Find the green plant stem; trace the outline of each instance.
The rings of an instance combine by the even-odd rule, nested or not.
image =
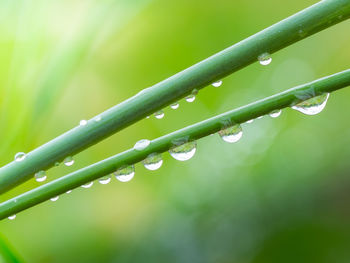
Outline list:
[[[34,173],[51,167],[57,162],[61,162],[65,157],[73,155],[100,141],[118,131],[136,122],[191,93],[195,89],[200,89],[256,61],[258,56],[266,52],[271,54],[287,46],[344,20],[350,17],[350,0],[324,0],[234,45],[175,75],[141,92],[135,96],[113,107],[99,115],[102,119],[98,123],[93,119],[89,120],[87,125],[75,128],[54,139],[29,153],[24,161],[19,163],[11,162],[0,169],[0,194],[31,178]]]
[[[161,153],[170,149],[176,143],[196,140],[219,131],[228,126],[245,122],[252,119],[268,114],[272,111],[292,106],[303,100],[326,93],[332,92],[350,85],[350,68],[348,70],[296,87],[236,109],[216,116],[179,130],[151,141],[150,145],[145,149],[141,151],[131,149],[69,174],[0,204],[0,219],[4,218],[33,206],[94,180],[113,172],[122,166],[129,165],[142,161],[151,153]]]

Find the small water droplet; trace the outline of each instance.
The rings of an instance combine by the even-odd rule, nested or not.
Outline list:
[[[135,171],[134,165],[128,165],[130,166],[126,166],[122,167],[113,173],[115,175],[116,179],[120,181],[121,182],[127,182],[131,180],[134,177]]]
[[[276,118],[280,116],[282,112],[282,110],[276,110],[272,111],[269,115],[273,118]]]
[[[38,182],[44,182],[46,179],[47,178],[46,173],[46,172],[42,170],[36,173],[35,174],[35,180]]]
[[[100,116],[96,116],[94,119],[95,122],[97,122],[101,121],[102,117]]]
[[[265,66],[270,64],[272,60],[272,59],[269,53],[264,53],[262,54],[258,57],[258,59],[260,64]]]
[[[79,126],[84,126],[88,123],[87,122],[86,120],[81,120],[79,124],[81,125]]]
[[[50,198],[50,200],[54,202],[58,200],[59,198],[59,196],[54,197]]]
[[[216,87],[220,87],[222,85],[222,81],[220,80],[218,81],[217,81],[213,83],[212,82],[212,86]]]
[[[151,117],[149,116],[145,117],[148,119]]]
[[[193,142],[188,142],[184,144],[177,146],[174,147],[169,150],[170,155],[175,159],[181,161],[185,161],[191,159],[194,155],[196,151],[196,147],[197,145],[196,141],[191,141]]]
[[[11,215],[13,216],[9,216],[8,219],[10,220],[14,220],[16,217],[16,215]]]
[[[194,101],[196,97],[194,97],[196,96],[192,94],[188,96],[185,98],[186,101],[190,103]]]
[[[84,184],[80,187],[86,188],[90,188],[93,184],[93,182],[89,182],[89,183]]]
[[[292,108],[307,115],[314,115],[319,113],[325,108],[327,101],[329,97],[329,93],[326,93],[319,96],[317,96],[301,102],[296,105],[292,106]]]
[[[163,162],[161,154],[155,153],[153,153],[149,155],[148,156],[144,161],[143,159],[143,164],[146,169],[151,170],[155,170],[159,169],[162,165]]]
[[[60,165],[60,162],[55,162],[55,165],[56,167]]]
[[[68,190],[66,193],[68,194],[72,192],[72,190]]]
[[[111,180],[111,175],[107,175],[107,176],[102,177],[99,179],[99,183],[104,185],[109,183]]]
[[[64,159],[64,164],[67,166],[72,166],[74,163],[74,159],[70,156]]]
[[[24,160],[26,158],[26,154],[22,152],[18,152],[15,156],[15,160],[16,162],[20,162]]]
[[[164,116],[164,112],[161,110],[155,113],[154,114],[155,118],[160,119],[162,119]]]
[[[232,126],[219,131],[218,133],[223,140],[227,142],[232,143],[239,141],[241,138],[243,133],[242,130],[241,126],[238,124],[233,126]]]
[[[256,119],[261,119],[265,116],[260,116]]]
[[[179,103],[174,103],[169,106],[173,109],[175,109],[179,108]]]
[[[253,119],[246,121],[247,124],[249,124],[253,122],[255,120]]]
[[[142,151],[143,150],[149,146],[151,142],[150,141],[146,139],[143,139],[141,140],[135,143],[137,144],[134,145],[134,149],[138,151]]]

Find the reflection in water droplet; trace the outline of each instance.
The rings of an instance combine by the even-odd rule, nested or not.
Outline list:
[[[282,110],[276,110],[272,111],[269,115],[273,118],[276,118],[280,116],[282,112]]]
[[[222,85],[222,81],[220,80],[218,81],[217,81],[213,83],[212,82],[212,86],[216,87],[220,87]]]
[[[270,64],[272,60],[272,59],[269,53],[264,53],[258,57],[259,62],[260,64],[265,66]]]
[[[155,113],[154,112],[154,116],[158,119],[162,119],[164,116],[164,112],[161,110],[159,111]]]
[[[251,123],[255,120],[253,119],[249,120],[245,122],[249,124]]]
[[[329,93],[326,93],[319,96],[317,96],[301,102],[296,105],[292,106],[292,108],[303,113],[307,115],[314,115],[319,113],[325,108],[327,101],[329,97]]]
[[[146,139],[143,139],[135,143],[134,148],[134,149],[138,151],[142,151],[143,150],[149,146],[151,142],[150,141]]]
[[[131,180],[134,177],[135,171],[134,165],[128,165],[130,166],[126,166],[122,167],[113,173],[115,175],[116,179],[120,181],[121,182],[127,182]]]
[[[90,188],[93,184],[93,182],[89,182],[89,183],[84,184],[80,187],[86,188]]]
[[[239,141],[241,138],[243,133],[242,130],[241,126],[238,124],[233,126],[232,126],[219,131],[218,133],[223,140],[227,142],[232,143]]]
[[[8,219],[10,220],[14,220],[16,217],[16,215],[11,215],[13,216],[9,216]]]
[[[18,152],[15,156],[15,160],[16,162],[20,162],[24,160],[26,158],[26,154],[22,152]]]
[[[186,101],[191,103],[192,102],[194,101],[196,97],[194,97],[196,96],[192,94],[188,96],[185,98]]]
[[[58,200],[59,198],[59,196],[54,197],[50,198],[50,200],[54,202]]]
[[[155,170],[159,169],[162,165],[163,162],[161,154],[155,153],[153,153],[149,155],[148,156],[144,161],[143,159],[143,164],[146,169],[151,170]]]
[[[72,166],[74,163],[74,159],[70,156],[64,159],[64,164],[67,166]]]
[[[197,145],[196,141],[191,141],[193,142],[190,142],[177,146],[174,147],[169,150],[170,155],[175,159],[181,161],[185,161],[191,159],[194,155],[196,151],[196,147]]]
[[[171,104],[170,106],[172,109],[176,109],[179,108],[179,103],[173,103],[175,104]]]
[[[46,180],[47,176],[46,177],[46,172],[42,170],[36,173],[35,174],[35,180],[38,182],[42,182]]]
[[[79,126],[84,126],[88,123],[87,122],[86,120],[81,120],[79,124],[81,125]]]
[[[111,180],[111,175],[107,175],[107,176],[102,177],[99,179],[99,183],[104,185],[109,183]]]

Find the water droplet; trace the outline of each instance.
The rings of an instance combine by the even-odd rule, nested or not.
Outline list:
[[[212,86],[216,87],[220,87],[222,85],[222,81],[220,80],[218,81],[217,81],[213,83],[212,82]]]
[[[261,119],[265,116],[260,116],[256,119]]]
[[[191,141],[193,142],[188,142],[184,144],[177,146],[174,147],[169,150],[170,155],[175,159],[181,161],[185,161],[191,159],[194,155],[196,151],[196,147],[197,145],[196,141]]]
[[[16,215],[11,215],[13,216],[9,216],[8,219],[10,220],[14,220],[16,217]]]
[[[185,98],[186,101],[191,103],[192,102],[194,101],[196,97],[194,97],[196,96],[192,94],[188,96]]]
[[[64,159],[64,164],[67,166],[72,166],[74,163],[74,159],[70,156]]]
[[[280,116],[282,112],[282,110],[276,110],[272,111],[269,115],[273,118],[276,118]]]
[[[104,185],[109,183],[111,180],[111,175],[107,175],[107,176],[102,177],[99,179],[99,183]]]
[[[36,173],[35,174],[35,180],[38,182],[42,182],[46,180],[47,176],[46,177],[46,172],[42,170]]]
[[[145,117],[148,119],[151,117],[149,116]]]
[[[173,109],[175,109],[179,108],[179,103],[174,103],[169,106]]]
[[[159,111],[155,113],[154,112],[154,116],[158,119],[162,119],[164,116],[164,112],[161,110]]]
[[[50,200],[54,202],[58,200],[59,198],[59,196],[54,197],[50,198]]]
[[[155,153],[153,153],[149,155],[148,156],[144,161],[143,159],[143,164],[146,169],[151,170],[155,170],[159,169],[162,165],[163,162],[161,154]]]
[[[143,150],[149,146],[151,142],[150,141],[146,139],[143,139],[141,140],[135,143],[137,144],[134,145],[134,149],[138,151],[142,151]]]
[[[134,177],[135,171],[134,165],[128,165],[130,166],[126,166],[122,167],[113,173],[115,175],[116,179],[120,181],[121,182],[127,182],[131,180]]]
[[[233,126],[232,126],[219,131],[218,133],[223,140],[227,142],[232,143],[239,141],[241,138],[243,133],[242,130],[241,126],[238,124]]]
[[[89,183],[84,184],[80,187],[86,188],[90,188],[93,184],[93,182],[89,182]]]
[[[265,66],[270,64],[272,60],[272,59],[269,53],[264,53],[262,54],[258,57],[258,59],[260,64]]]
[[[101,121],[102,117],[100,116],[96,116],[94,119],[94,121],[98,122]]]
[[[15,156],[15,160],[16,162],[20,162],[24,160],[26,158],[26,154],[22,152],[18,152]]]
[[[55,165],[56,167],[60,165],[60,162],[55,162]]]
[[[245,122],[249,124],[251,123],[255,120],[253,119],[249,120]]]
[[[68,194],[72,192],[72,190],[68,190],[66,193]]]
[[[301,102],[294,106],[292,106],[292,108],[303,113],[307,115],[314,115],[319,113],[325,108],[327,101],[329,97],[329,93],[325,93],[325,94],[320,95]]]
[[[79,124],[81,125],[79,126],[84,126],[88,123],[87,122],[86,120],[81,120]]]

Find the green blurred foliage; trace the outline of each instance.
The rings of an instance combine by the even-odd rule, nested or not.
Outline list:
[[[249,263],[294,262],[348,262],[350,254],[349,168],[350,143],[349,106],[350,90],[345,89],[332,94],[326,109],[318,116],[306,116],[287,108],[278,119],[266,117],[251,124],[243,124],[244,136],[237,144],[229,145],[215,135],[198,141],[198,150],[194,158],[181,164],[164,153],[164,164],[158,171],[150,172],[137,163],[135,179],[128,183],[121,183],[116,180],[105,186],[95,183],[91,189],[78,189],[54,202],[50,201],[18,214],[16,220],[0,222],[0,231],[26,262],[226,262]],[[80,119],[87,119],[193,64],[314,3],[309,0],[280,1],[180,0],[89,0],[85,1],[3,0],[0,4],[0,166],[12,161],[16,152],[29,151],[77,125]],[[139,139],[152,139],[195,122],[293,86],[348,68],[350,59],[349,44],[349,20],[274,54],[272,64],[265,68],[256,63],[226,78],[220,88],[209,87],[201,91],[193,103],[180,102],[179,110],[165,109],[165,119],[147,118],[76,156],[76,164],[71,167],[60,166],[47,171],[50,180],[129,148]],[[2,201],[40,185],[33,179],[0,197]]]

